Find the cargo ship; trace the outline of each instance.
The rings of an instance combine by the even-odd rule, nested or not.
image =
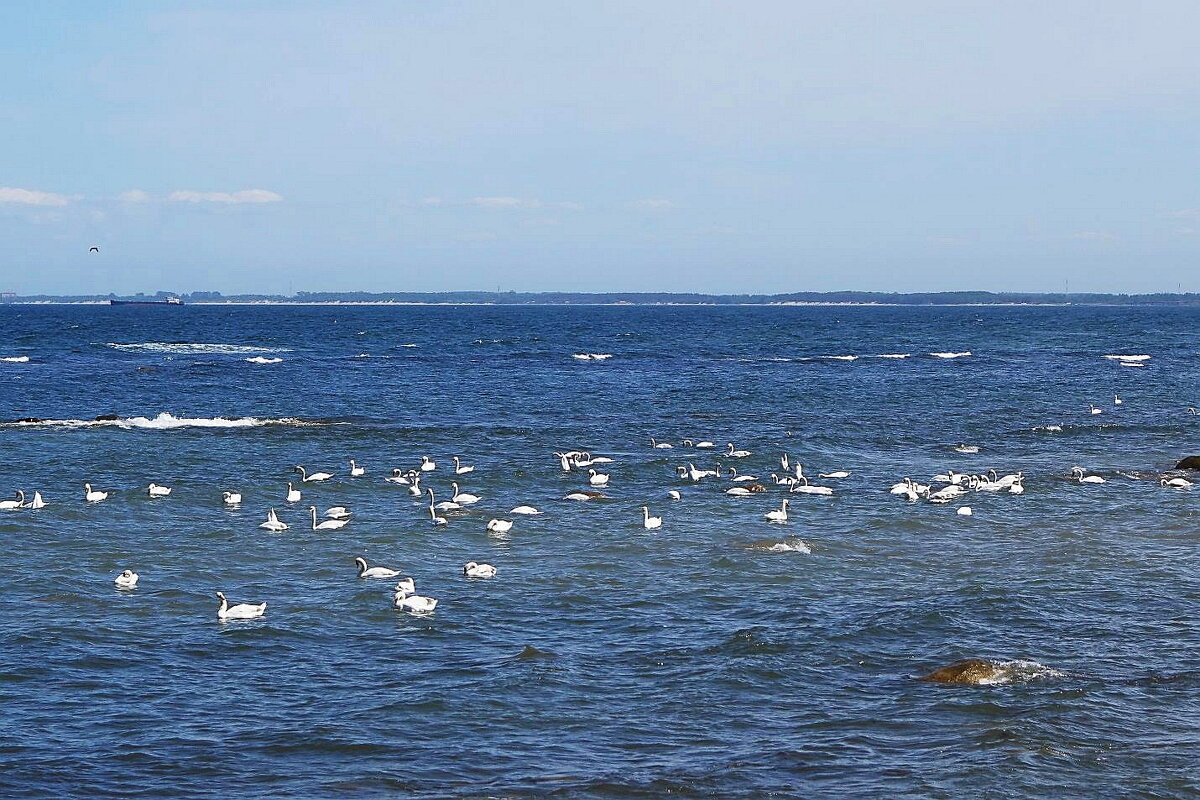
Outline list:
[[[160,300],[119,300],[113,299],[109,300],[110,305],[115,306],[180,306],[184,305],[183,301],[177,297],[167,297],[166,299]]]

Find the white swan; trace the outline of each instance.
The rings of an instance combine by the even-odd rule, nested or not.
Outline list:
[[[822,495],[832,495],[833,491],[831,488],[822,486],[814,486],[809,484],[807,477],[802,477],[803,484],[799,483],[792,485],[789,491],[794,493],[798,493]]]
[[[357,465],[354,459],[349,460],[350,469],[349,473],[351,477],[359,477],[365,475],[365,468]]]
[[[329,519],[338,520],[347,520],[351,518],[352,513],[347,507],[341,506],[335,506],[326,509],[324,516]]]
[[[752,455],[751,451],[745,450],[735,450],[732,442],[727,444],[728,449],[724,455],[727,457],[738,458],[744,458]]]
[[[147,492],[150,497],[165,497],[170,495],[172,490],[168,487],[158,485],[154,483],[150,483]]]
[[[6,500],[0,501],[0,510],[17,510],[25,507],[25,493],[21,490],[16,491],[17,498],[13,500]]]
[[[1163,487],[1178,488],[1188,488],[1194,485],[1194,483],[1181,477],[1176,477],[1169,479],[1161,479],[1159,484]]]
[[[513,521],[495,518],[488,521],[486,526],[486,530],[493,533],[505,533],[511,530],[513,526]]]
[[[422,462],[419,469],[424,472],[432,471],[436,469],[436,462],[432,460],[429,456],[422,456]]]
[[[956,510],[956,514],[960,516],[972,516],[973,512],[972,508],[968,506],[961,506]]]
[[[705,440],[695,443],[694,447],[701,449],[710,449],[716,447],[715,442]]]
[[[465,576],[471,578],[490,578],[495,576],[497,572],[496,566],[488,564],[471,561],[464,564],[463,571]]]
[[[956,446],[952,449],[956,452],[964,454],[975,454],[979,452],[979,446],[969,445],[961,443]]]
[[[404,592],[407,594],[411,594],[415,593],[415,580],[410,577],[402,578],[402,579],[395,585],[394,590],[398,592]]]
[[[730,478],[733,483],[752,482],[756,482],[759,480],[757,476],[749,475],[739,475],[735,467],[730,467]]]
[[[366,560],[360,556],[354,559],[358,569],[358,577],[368,579],[394,578],[401,574],[399,571],[377,566],[368,568]]]
[[[395,593],[393,604],[396,609],[415,614],[425,614],[433,612],[439,601],[433,598],[417,595],[411,595],[401,590]]]
[[[321,482],[329,480],[334,476],[330,473],[324,472],[316,472],[310,475],[306,471],[305,467],[297,465],[293,470],[301,474],[301,482]]]
[[[239,493],[228,491],[224,491],[222,495],[224,504],[230,506],[239,505],[242,501],[242,495]]]
[[[40,492],[35,490],[33,498],[28,505],[29,508],[34,509],[39,509],[44,508],[46,504],[41,495]]]
[[[409,477],[399,468],[393,468],[391,476],[385,478],[385,481],[400,485],[409,485],[410,483]]]
[[[749,496],[753,493],[745,487],[736,486],[730,488],[725,491],[725,494],[729,496],[742,497]]]
[[[258,618],[264,616],[267,605],[265,602],[260,604],[239,604],[230,606],[224,594],[218,591],[216,595],[220,601],[217,615],[219,620],[241,620]]]
[[[611,476],[609,474],[599,473],[594,469],[589,469],[589,484],[593,486],[606,486],[609,482]]]
[[[428,491],[430,499],[428,508],[432,524],[436,526],[443,526],[449,524],[446,518],[436,514],[434,502],[435,502],[434,490],[430,489]]]
[[[667,494],[670,499],[675,500],[681,500],[681,495],[679,491],[675,490],[669,490]]]
[[[287,484],[286,502],[291,503],[301,502],[302,494],[300,490],[294,488],[292,482]]]
[[[85,483],[85,500],[88,502],[100,502],[108,498],[109,492],[105,491],[93,490],[90,483]]]
[[[115,578],[114,583],[117,589],[124,590],[131,590],[135,588],[140,576],[129,569],[125,569]]]
[[[468,505],[473,504],[479,501],[481,497],[476,495],[464,492],[460,492],[459,486],[456,482],[452,482],[452,487],[454,492],[452,496],[452,501],[461,505]]]
[[[791,471],[789,458],[788,454],[785,453],[781,455],[779,460],[781,471],[786,473]]]
[[[1093,405],[1089,404],[1090,413],[1093,415],[1097,415],[1103,413],[1102,410]]]
[[[312,531],[325,530],[337,530],[345,527],[348,523],[348,519],[330,519],[324,520],[318,523],[317,516],[317,509],[314,505],[309,507],[311,517]]]
[[[780,485],[791,486],[798,482],[798,480],[790,475],[785,475],[781,476],[772,472],[770,476],[776,485]]]
[[[571,492],[564,496],[564,499],[578,501],[589,501],[600,495],[590,493],[580,492]]]
[[[409,495],[416,497],[423,496],[424,492],[420,485],[420,473],[414,473],[412,477],[412,481],[408,488]]]
[[[643,506],[641,510],[643,511],[643,525],[645,529],[650,530],[661,529],[663,522],[662,516],[653,517],[649,515],[648,506]]]
[[[1025,489],[1023,485],[1023,477],[1019,476],[1017,480],[1010,485],[1008,491],[1012,494],[1020,495],[1024,493]]]
[[[535,515],[543,513],[534,507],[527,505],[520,505],[510,510],[509,514],[528,515]]]
[[[475,470],[475,466],[461,465],[459,456],[454,456],[453,459],[455,466],[455,474],[460,475],[470,473]]]
[[[1078,483],[1101,484],[1107,482],[1103,478],[1095,475],[1085,476],[1085,471],[1080,467],[1074,467],[1072,470],[1072,475],[1076,477]]]
[[[673,449],[673,445],[669,443],[665,442],[656,442],[652,436],[651,439],[652,448],[657,449]]]
[[[840,479],[848,477],[852,474],[848,471],[841,470],[828,473],[819,473],[819,477],[830,479]]]
[[[789,502],[787,498],[784,498],[780,509],[768,511],[764,516],[769,522],[786,523],[788,519],[788,515],[787,510]]]
[[[259,525],[260,528],[276,532],[287,530],[289,526],[285,523],[279,520],[274,509],[270,509],[268,513],[267,520],[263,523]]]
[[[889,494],[897,495],[910,494],[913,490],[913,481],[907,477],[900,482],[892,485],[889,490]]]
[[[1124,403],[1123,399],[1118,396],[1120,395],[1114,395],[1114,404],[1116,405],[1120,405]]]

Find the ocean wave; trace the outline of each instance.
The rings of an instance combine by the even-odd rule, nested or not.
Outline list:
[[[0,357],[0,362],[19,363],[25,363],[30,360],[28,356],[14,356],[12,357]]]
[[[932,352],[928,354],[934,357],[946,359],[951,359],[963,357],[967,357],[972,355],[971,351],[965,351],[961,352]]]
[[[1107,354],[1103,356],[1106,359],[1133,362],[1138,362],[1150,360],[1152,356],[1143,354],[1126,355],[1114,354]]]
[[[148,353],[160,353],[178,355],[201,355],[205,354],[228,355],[246,355],[250,354],[292,352],[290,348],[283,348],[217,343],[155,342],[133,343],[121,343],[107,342],[106,346],[125,352]]]
[[[613,357],[613,354],[601,353],[575,353],[572,357],[578,360],[591,360],[602,361]]]
[[[821,356],[821,358],[826,359],[832,360],[853,361],[859,358],[857,355],[832,355],[828,356]]]
[[[886,354],[879,354],[875,357],[879,358],[892,359],[902,359],[910,357],[911,354],[905,353],[888,353]]]
[[[262,356],[255,356],[244,359],[246,362],[258,364],[269,364],[280,363],[284,359],[276,357],[270,358]]]
[[[49,427],[74,428],[112,427],[129,430],[137,429],[158,430],[168,430],[184,428],[253,428],[267,426],[318,426],[332,423],[295,418],[217,417],[207,418],[177,417],[165,411],[152,418],[143,416],[123,417],[105,415],[91,420],[69,419],[42,419],[30,418],[0,423],[0,427]]]
[[[1127,367],[1131,367],[1142,368],[1146,366],[1146,364],[1141,362],[1129,361],[1119,361],[1120,366]]]

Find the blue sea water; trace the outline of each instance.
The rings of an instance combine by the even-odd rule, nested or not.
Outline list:
[[[962,797],[1193,797],[1200,793],[1198,517],[1200,490],[1166,490],[1156,479],[1181,456],[1200,452],[1198,310],[1161,308],[549,307],[0,307],[0,357],[29,361],[0,361],[0,419],[39,418],[47,422],[0,425],[0,493],[40,490],[47,507],[0,513],[0,795],[7,797]],[[946,506],[906,502],[886,490],[902,477],[989,470],[1024,473],[1026,494],[979,492]],[[476,467],[458,482],[484,500],[434,528],[424,501],[383,480],[395,468],[414,468],[428,454],[439,466],[422,481],[448,500],[453,455]],[[942,686],[914,678],[965,656],[1043,664],[999,686]],[[767,478],[785,452],[809,474],[848,469],[830,497],[792,495],[787,525],[763,519],[786,495]],[[355,556],[409,574],[440,605],[427,617],[392,609],[391,581],[356,578]],[[587,485],[586,472],[563,473],[554,452],[575,449],[613,458],[605,500],[563,501]],[[727,497],[728,479],[680,480],[677,465],[720,463],[761,477],[769,491],[746,498]],[[355,516],[342,531],[310,531],[307,506],[349,505]],[[219,623],[216,590],[239,602],[268,602],[262,620]],[[296,464],[337,476],[283,502]],[[469,559],[497,566],[493,580],[466,580],[461,568]],[[142,576],[135,592],[115,591],[112,577],[128,566]],[[293,527],[278,535],[258,528],[270,507]],[[1072,482],[1072,466],[1107,478],[1101,486]],[[84,481],[112,493],[103,503],[84,503]],[[665,519],[659,532],[642,528],[640,506]],[[492,516],[516,520],[505,536],[484,529]],[[744,460],[721,457],[727,441],[753,452]],[[170,498],[149,499],[149,481],[173,487]],[[1138,369],[1103,356],[1151,355]],[[508,516],[518,503],[540,507],[541,516]],[[222,490],[241,491],[241,507],[223,507]],[[713,451],[684,447],[683,439],[715,441]],[[350,457],[368,468],[365,477],[348,477]],[[810,552],[769,550],[799,539]],[[959,441],[980,446],[978,455],[954,452]]]

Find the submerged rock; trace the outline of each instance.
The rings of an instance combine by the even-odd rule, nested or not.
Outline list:
[[[1188,456],[1179,461],[1176,465],[1174,469],[1196,470],[1200,470],[1200,456]]]
[[[1064,673],[1036,662],[1027,660],[995,661],[971,658],[958,661],[918,678],[919,681],[952,684],[981,686],[986,685],[1006,684],[1015,681],[1025,681],[1047,677],[1061,677]]]

